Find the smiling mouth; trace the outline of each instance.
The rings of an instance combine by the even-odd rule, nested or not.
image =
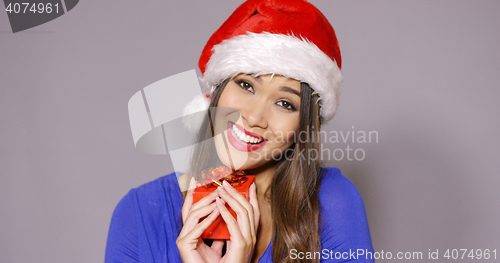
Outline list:
[[[255,137],[245,134],[245,132],[238,128],[236,125],[232,124],[231,125],[231,130],[232,134],[242,141],[246,142],[244,143],[256,144],[260,143],[265,140],[264,139]]]
[[[231,145],[238,150],[248,152],[253,151],[263,146],[267,141],[265,138],[257,134],[248,131],[239,125],[232,122],[228,122],[228,139]]]

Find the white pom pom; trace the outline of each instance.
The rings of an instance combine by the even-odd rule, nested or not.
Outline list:
[[[203,121],[203,119],[206,115],[206,111],[208,108],[210,103],[210,99],[206,98],[206,96],[201,95],[197,95],[184,107],[183,112],[183,117],[182,121],[186,129],[191,133],[196,134],[199,130]]]

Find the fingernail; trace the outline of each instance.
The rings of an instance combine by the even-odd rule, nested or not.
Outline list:
[[[225,201],[218,197],[216,197],[216,202],[221,203],[219,204],[225,205]]]
[[[227,193],[222,187],[218,187],[217,190],[222,193]]]
[[[232,188],[232,187],[227,181],[223,181],[223,183],[225,187],[228,187]]]

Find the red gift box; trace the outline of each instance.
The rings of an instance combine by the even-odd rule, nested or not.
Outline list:
[[[220,166],[216,168],[202,171],[202,186],[196,188],[193,193],[193,203],[197,202],[217,189],[217,183],[222,184],[223,180],[229,183],[249,201],[249,188],[254,180],[255,176],[251,175],[246,175],[241,171],[232,172],[228,167]],[[204,239],[229,239],[230,235],[226,224],[221,215],[219,215],[211,225],[205,230],[201,236]],[[237,218],[236,213],[226,203],[226,207],[235,219]]]

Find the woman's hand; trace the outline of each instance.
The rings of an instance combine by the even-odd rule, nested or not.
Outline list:
[[[182,209],[182,217],[184,225],[176,241],[182,261],[186,263],[190,262],[195,263],[202,262],[211,263],[220,262],[222,251],[222,246],[218,247],[218,243],[209,248],[200,237],[204,230],[220,215],[215,202],[214,202],[217,196],[216,190],[193,205],[193,193],[196,186],[196,181],[191,179],[189,186]],[[205,216],[208,216],[201,222],[198,221]]]
[[[182,216],[184,225],[176,242],[182,259],[184,263],[190,262],[223,263],[246,263],[251,260],[256,240],[256,233],[258,226],[260,216],[255,186],[253,183],[249,190],[250,202],[226,182],[224,183],[223,188],[219,188],[193,205],[193,192],[196,185],[194,180],[191,180],[184,204],[182,210]],[[227,242],[227,247],[225,256],[221,259],[224,240],[214,240],[211,247],[207,246],[200,237],[203,232],[220,214],[226,223],[231,237]],[[238,220],[235,219],[225,206],[225,202],[234,210],[237,215]],[[201,222],[198,221],[205,216],[208,216]]]
[[[256,235],[259,222],[260,214],[256,192],[256,188],[254,182],[249,189],[249,201],[244,197],[226,181],[224,181],[222,189],[220,186],[217,190],[220,199],[216,198],[217,209],[226,223],[230,234],[230,240],[227,241],[227,252],[220,262],[229,263],[237,262],[246,263],[252,259],[253,252],[256,241]],[[235,219],[225,206],[224,203],[227,203],[237,215],[237,219]],[[213,241],[216,242],[224,242],[222,241]]]

